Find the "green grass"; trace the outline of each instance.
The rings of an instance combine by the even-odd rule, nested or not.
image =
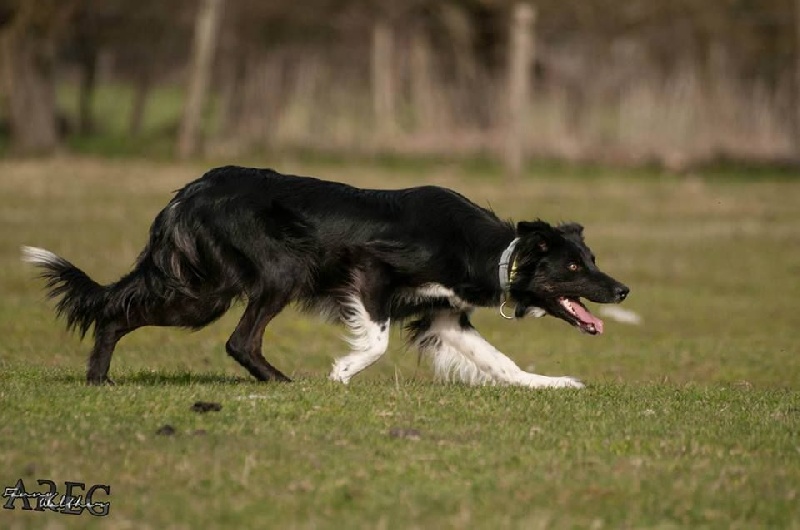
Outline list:
[[[288,310],[266,329],[265,356],[296,380],[290,385],[262,385],[251,380],[223,351],[241,307],[199,333],[157,328],[138,331],[121,342],[111,367],[116,387],[92,388],[82,385],[88,344],[64,332],[31,269],[19,262],[19,245],[43,246],[71,260],[101,282],[113,281],[128,269],[145,242],[148,225],[174,189],[203,172],[204,166],[66,158],[49,161],[0,161],[0,488],[22,479],[31,490],[39,479],[111,484],[111,515],[105,518],[0,510],[1,528],[684,528],[800,528],[800,373],[796,310],[800,289],[800,183],[786,178],[751,180],[741,176],[600,175],[595,178],[538,170],[512,186],[495,177],[448,166],[301,165],[270,159],[259,163],[363,185],[394,187],[430,182],[450,186],[512,218],[579,219],[602,268],[633,288],[624,306],[644,316],[641,327],[607,321],[605,335],[590,338],[551,318],[508,323],[491,310],[479,311],[474,322],[486,337],[524,368],[548,375],[574,375],[589,383],[583,391],[542,391],[491,387],[473,388],[433,381],[427,362],[403,347],[401,334],[395,331],[388,355],[345,388],[324,379],[333,359],[346,352],[340,329]],[[220,402],[223,410],[201,414],[189,410],[196,400]],[[155,434],[166,423],[176,428],[174,437]]]

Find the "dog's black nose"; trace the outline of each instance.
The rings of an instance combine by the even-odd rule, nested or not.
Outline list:
[[[622,284],[616,285],[613,290],[616,300],[614,300],[618,303],[624,301],[628,295],[630,291],[628,287]]]
[[[621,302],[625,300],[631,290],[625,285],[620,284],[615,287],[614,291],[617,299],[617,302]]]

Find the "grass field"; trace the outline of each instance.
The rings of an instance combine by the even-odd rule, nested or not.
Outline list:
[[[36,479],[110,485],[110,515],[98,517],[16,510],[0,510],[0,528],[686,528],[800,528],[800,353],[797,312],[800,282],[800,180],[724,175],[599,174],[535,171],[512,186],[494,174],[444,165],[404,168],[264,162],[285,170],[367,185],[395,187],[424,183],[448,185],[508,217],[581,221],[601,267],[633,289],[624,306],[643,316],[640,327],[606,320],[606,334],[590,338],[551,318],[508,323],[490,310],[479,311],[474,322],[486,337],[525,368],[547,375],[574,375],[589,385],[582,391],[460,386],[433,381],[427,363],[405,348],[398,332],[385,358],[346,387],[325,380],[332,360],[345,352],[340,329],[287,310],[265,332],[265,357],[296,380],[288,385],[257,385],[223,351],[241,307],[201,332],[146,328],[122,340],[111,367],[116,387],[90,388],[82,384],[88,344],[62,331],[33,271],[18,261],[20,244],[43,246],[71,260],[101,282],[113,281],[128,269],[145,242],[148,225],[174,189],[203,172],[204,166],[65,158],[46,161],[0,161],[0,488],[11,487],[21,478],[29,490],[41,491]],[[201,414],[190,409],[197,400],[220,402],[222,410]],[[175,435],[156,434],[167,423]]]

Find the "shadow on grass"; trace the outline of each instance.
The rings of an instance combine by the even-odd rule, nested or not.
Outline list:
[[[141,371],[133,373],[120,375],[112,378],[115,386],[178,386],[201,385],[224,385],[263,384],[251,378],[208,373],[178,372],[162,372]],[[85,376],[81,374],[58,374],[48,378],[54,382],[73,384],[85,384]]]

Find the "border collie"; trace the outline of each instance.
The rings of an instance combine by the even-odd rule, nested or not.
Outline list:
[[[432,186],[395,190],[360,189],[345,184],[283,174],[267,169],[224,167],[215,169],[181,189],[153,221],[148,242],[131,271],[113,284],[100,285],[71,263],[46,250],[23,246],[23,259],[41,267],[50,298],[57,299],[56,312],[83,337],[93,325],[94,345],[88,361],[87,382],[91,384],[114,383],[107,377],[114,348],[123,336],[143,326],[175,326],[199,329],[220,318],[238,298],[247,302],[243,315],[226,344],[227,353],[261,381],[290,380],[261,355],[262,338],[266,325],[291,302],[341,321],[350,334],[351,353],[335,361],[329,379],[344,383],[378,360],[387,349],[390,322],[406,321],[411,343],[432,359],[436,375],[475,384],[495,383],[533,387],[583,387],[572,377],[549,377],[526,372],[482,338],[469,322],[474,307],[499,307],[506,318],[551,314],[591,335],[603,333],[603,323],[582,304],[581,297],[601,304],[624,301],[630,289],[599,270],[576,222],[553,226],[540,220],[513,225],[449,189]]]

